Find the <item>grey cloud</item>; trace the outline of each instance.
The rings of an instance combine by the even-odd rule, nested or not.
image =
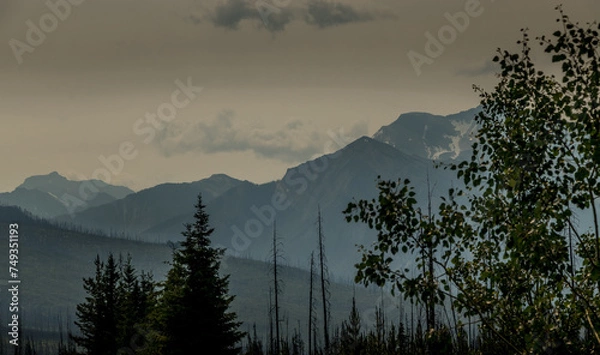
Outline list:
[[[249,2],[246,0],[229,0],[217,6],[212,21],[216,27],[224,27],[233,30],[237,30],[241,21],[246,20],[250,20],[259,21],[263,27],[272,32],[279,32],[284,30],[286,25],[290,23],[293,19],[293,15],[291,9],[283,8],[278,8],[265,2]]]
[[[188,16],[188,20],[189,20],[195,25],[201,24],[203,21],[200,17],[192,14]]]
[[[325,148],[332,145],[325,144],[331,139],[326,132],[315,131],[305,126],[301,120],[292,120],[277,128],[263,127],[249,127],[235,117],[234,111],[222,111],[213,122],[173,122],[160,132],[155,141],[156,145],[163,155],[170,156],[191,152],[214,153],[251,151],[258,156],[290,163],[301,162],[326,153]],[[351,136],[356,137],[362,135],[366,132],[366,123],[360,123],[350,128],[349,132]]]
[[[388,14],[381,14],[375,15],[370,13],[357,11],[352,6],[340,3],[323,0],[311,0],[306,8],[297,8],[290,6],[278,7],[267,1],[228,0],[216,7],[212,20],[213,24],[217,27],[223,27],[234,30],[238,29],[241,21],[246,20],[258,21],[261,26],[272,32],[282,32],[287,25],[296,19],[302,19],[307,23],[322,29],[335,26],[357,22],[370,21],[376,18],[388,19],[393,18]]]
[[[285,8],[287,9],[280,9],[280,11],[276,13],[272,13],[268,16],[262,15],[265,16],[264,20],[261,16],[262,26],[272,32],[279,32],[283,31],[288,24],[294,19],[293,10]]]
[[[367,122],[362,121],[357,123],[349,129],[348,135],[349,137],[358,138],[364,136],[368,134],[368,126]]]
[[[217,6],[213,20],[213,24],[218,27],[224,27],[236,30],[242,20],[256,18],[258,14],[256,9],[248,5],[246,1],[242,0],[226,0],[228,1]]]
[[[306,22],[321,28],[325,28],[356,22],[370,21],[374,19],[373,15],[365,12],[360,12],[348,5],[322,0],[314,0],[309,3],[306,18]]]

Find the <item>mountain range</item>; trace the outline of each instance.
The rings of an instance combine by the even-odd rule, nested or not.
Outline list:
[[[473,118],[481,109],[475,108],[454,115],[442,116],[415,112],[400,115],[393,123],[378,130],[373,137],[361,137],[339,150],[290,168],[280,179],[262,184],[239,180],[222,174],[216,174],[196,182],[184,183],[165,183],[135,193],[126,188],[103,184],[94,200],[75,213],[68,213],[58,197],[67,193],[76,194],[84,182],[69,181],[56,173],[29,178],[12,192],[0,195],[0,204],[19,206],[38,216],[112,234],[126,235],[139,240],[162,243],[180,241],[184,224],[192,221],[196,196],[201,193],[215,231],[212,238],[215,245],[227,248],[229,254],[263,260],[268,258],[274,232],[283,244],[284,255],[290,264],[305,267],[310,254],[317,246],[317,217],[320,212],[331,272],[342,277],[352,277],[354,263],[358,262],[357,244],[370,244],[376,234],[363,225],[346,223],[342,212],[353,199],[371,199],[377,196],[376,183],[379,175],[382,179],[410,179],[419,197],[424,200],[430,187],[435,197],[460,183],[450,171],[435,168],[433,159],[441,162],[461,158],[469,154],[471,135],[476,129]]]
[[[342,212],[351,200],[377,198],[377,179],[409,179],[424,207],[429,189],[434,197],[460,185],[452,172],[436,167],[434,160],[442,163],[469,156],[471,134],[476,130],[473,119],[479,108],[448,116],[440,116],[423,113],[402,114],[391,124],[380,129],[371,137],[360,137],[339,150],[291,167],[277,180],[259,184],[218,173],[190,183],[166,183],[135,192],[125,187],[110,185],[98,180],[72,181],[56,173],[29,177],[13,191],[0,194],[0,227],[16,221],[22,224],[20,249],[23,250],[21,276],[27,283],[23,295],[24,320],[32,327],[45,327],[66,314],[67,319],[73,319],[75,306],[86,297],[80,280],[93,274],[93,259],[97,253],[105,258],[108,253],[131,253],[136,268],[152,272],[157,280],[164,280],[173,247],[181,240],[184,224],[192,221],[198,194],[202,195],[213,231],[213,245],[227,248],[227,255],[223,260],[222,271],[230,275],[230,293],[237,296],[232,306],[248,331],[255,322],[260,335],[268,334],[268,291],[270,286],[269,263],[273,233],[279,239],[284,265],[281,270],[285,288],[282,301],[286,322],[302,326],[306,321],[308,267],[311,253],[317,249],[318,219],[320,214],[329,271],[332,276],[331,290],[332,319],[336,325],[348,315],[354,294],[366,327],[372,325],[376,307],[384,294],[353,286],[348,282],[333,282],[354,279],[354,263],[360,260],[357,244],[369,245],[377,235],[363,224],[347,223]],[[388,298],[386,312],[393,317],[400,315],[396,299]],[[69,197],[81,198],[85,195],[85,203],[72,210],[64,201]],[[0,243],[0,253],[7,255],[7,245]],[[400,259],[398,264],[412,263],[410,259]],[[0,317],[7,317],[5,309],[0,311]]]

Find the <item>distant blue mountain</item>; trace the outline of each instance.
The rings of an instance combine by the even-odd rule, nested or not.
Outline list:
[[[12,192],[0,193],[0,205],[9,205],[18,206],[32,213],[37,216],[45,218],[51,218],[71,212],[63,201],[65,195],[73,196],[83,202],[75,211],[81,211],[86,208],[108,203],[124,197],[134,192],[126,187],[110,185],[99,180],[77,181],[72,181],[67,179],[56,172],[45,175],[32,176],[28,178]],[[90,194],[88,199],[84,199],[80,197],[80,187],[86,182],[98,189],[95,195]]]
[[[99,206],[89,208],[73,216],[63,215],[56,218],[57,221],[72,223],[95,229],[101,229],[107,232],[123,232],[130,235],[142,234],[145,230],[172,220],[176,217],[184,214],[189,218],[193,217],[194,206],[197,201],[198,194],[202,193],[204,202],[207,203],[232,188],[241,184],[250,184],[233,178],[223,174],[215,174],[208,178],[199,181],[188,183],[166,183],[131,194],[122,199],[113,201]],[[178,234],[183,229],[180,223],[172,222],[177,224]],[[153,241],[157,238],[144,238]]]

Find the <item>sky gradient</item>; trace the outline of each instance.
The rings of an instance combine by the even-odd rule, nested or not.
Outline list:
[[[557,30],[555,0],[438,0],[325,1],[321,0],[72,0],[28,1],[4,0],[0,4],[0,119],[2,124],[0,192],[11,191],[27,177],[56,171],[72,179],[91,178],[98,169],[112,170],[105,180],[137,190],[165,182],[196,181],[218,172],[259,183],[281,178],[287,169],[310,158],[335,150],[351,139],[372,133],[395,120],[401,113],[413,111],[450,114],[477,106],[479,100],[472,88],[473,83],[491,90],[496,80],[491,60],[497,47],[516,51],[521,28],[528,27],[533,37]],[[594,0],[572,0],[563,7],[573,20],[584,23],[598,19],[600,3]],[[442,28],[443,43],[416,71],[408,53],[427,56],[428,33],[437,38]],[[548,65],[547,59],[540,56],[542,66]]]

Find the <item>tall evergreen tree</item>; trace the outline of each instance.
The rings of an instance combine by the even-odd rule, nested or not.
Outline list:
[[[119,287],[124,296],[120,305],[120,310],[119,314],[120,318],[120,325],[119,330],[120,336],[119,343],[125,343],[133,337],[134,333],[134,326],[139,320],[142,314],[139,314],[139,310],[142,297],[140,285],[136,275],[135,270],[131,262],[131,257],[129,254],[122,267],[122,276],[119,281]]]
[[[181,244],[181,249],[174,249],[172,267],[167,276],[160,304],[160,318],[164,340],[163,354],[168,355],[184,355],[207,352],[216,355],[240,354],[240,342],[245,334],[238,330],[241,323],[236,321],[236,314],[229,310],[233,297],[228,295],[229,276],[219,276],[220,260],[225,250],[211,247],[210,235],[215,231],[209,225],[209,217],[205,210],[201,195],[199,195],[194,216],[195,222],[185,226],[186,230],[182,233],[185,239]]]
[[[88,295],[83,303],[77,305],[76,312],[77,320],[75,323],[80,329],[81,335],[74,336],[73,339],[77,345],[85,350],[85,354],[92,355],[111,355],[116,353],[117,349],[117,342],[114,340],[118,338],[117,329],[117,309],[118,305],[117,288],[119,277],[118,266],[112,254],[110,254],[106,263],[102,262],[98,254],[95,260],[96,272],[94,277],[84,279],[84,288]]]
[[[131,256],[128,254],[124,262],[122,262],[119,284],[120,300],[118,313],[119,317],[117,322],[119,338],[117,339],[120,349],[138,349],[146,346],[146,340],[142,334],[149,332],[146,328],[148,321],[148,317],[156,305],[156,285],[151,274],[142,271],[139,275],[132,264]]]
[[[70,340],[87,355],[113,355],[119,353],[120,349],[130,349],[136,334],[136,326],[145,321],[150,311],[154,305],[152,301],[155,296],[155,284],[150,275],[144,274],[138,277],[129,256],[124,263],[121,257],[117,260],[110,253],[106,262],[101,261],[98,255],[95,260],[96,271],[95,276],[84,279],[84,288],[88,294],[84,302],[77,305],[76,313],[77,319],[74,323],[79,327],[80,335],[69,335]],[[60,345],[59,353],[68,354],[74,351],[73,343]]]

